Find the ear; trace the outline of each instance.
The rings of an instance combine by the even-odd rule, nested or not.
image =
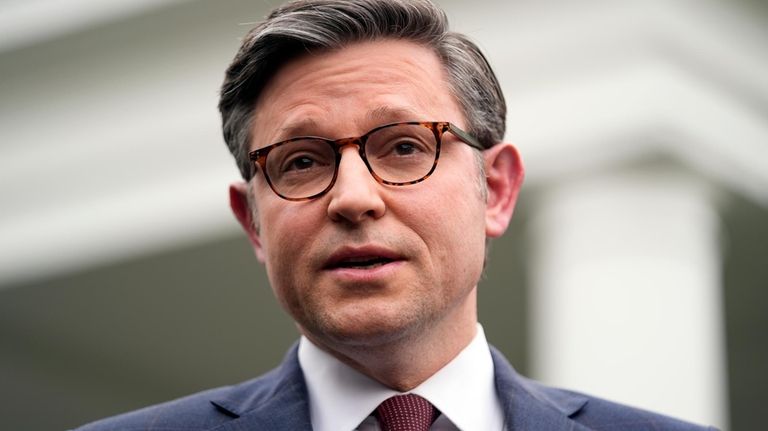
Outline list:
[[[265,262],[265,253],[259,235],[259,228],[256,220],[253,219],[254,212],[251,207],[251,201],[248,196],[249,190],[247,183],[241,182],[232,183],[229,188],[230,206],[236,218],[245,231],[254,249],[255,254],[258,260],[263,263]]]
[[[499,237],[506,231],[512,216],[524,175],[524,169],[517,149],[511,143],[500,143],[484,151],[485,164],[488,193],[486,211],[486,236],[494,238]]]

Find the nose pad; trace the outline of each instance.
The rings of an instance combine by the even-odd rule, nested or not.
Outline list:
[[[380,195],[380,188],[383,187],[372,175],[359,150],[360,146],[356,142],[343,145],[339,150],[340,158],[336,181],[329,193],[331,199],[328,205],[328,216],[335,221],[346,220],[354,223],[358,223],[369,217],[374,218],[379,218],[385,213],[386,207]]]

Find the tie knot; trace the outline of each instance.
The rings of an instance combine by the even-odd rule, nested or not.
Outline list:
[[[376,410],[376,414],[379,421],[380,426],[383,431],[428,431],[430,427],[439,414],[438,410],[427,400],[417,395],[411,394],[394,396],[381,403]]]

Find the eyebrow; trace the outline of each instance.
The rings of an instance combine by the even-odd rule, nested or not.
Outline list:
[[[371,123],[373,127],[389,123],[401,121],[415,121],[420,120],[419,115],[413,110],[406,108],[398,108],[387,106],[380,106],[366,112],[366,118],[367,122]],[[311,131],[315,131],[320,128],[320,124],[312,118],[308,117],[282,127],[278,136],[278,140],[288,139],[300,136],[317,135]]]
[[[368,112],[366,116],[369,121],[374,124],[402,121],[421,120],[416,112],[407,108],[395,108],[387,106],[380,106]]]
[[[281,139],[286,139],[297,136],[307,135],[309,130],[317,130],[318,126],[318,122],[311,118],[303,118],[297,122],[287,125],[281,128],[278,137]]]

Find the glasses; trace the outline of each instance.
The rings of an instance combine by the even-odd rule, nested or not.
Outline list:
[[[379,183],[394,186],[401,186],[415,184],[425,180],[434,172],[439,158],[442,139],[445,132],[449,132],[466,144],[481,151],[485,148],[473,137],[449,122],[398,122],[377,127],[362,136],[335,140],[312,136],[294,137],[248,153],[250,158],[262,171],[267,182],[275,193],[283,199],[294,201],[310,200],[321,196],[332,188],[336,180],[341,159],[341,149],[349,145],[356,145],[360,156],[371,174]]]

